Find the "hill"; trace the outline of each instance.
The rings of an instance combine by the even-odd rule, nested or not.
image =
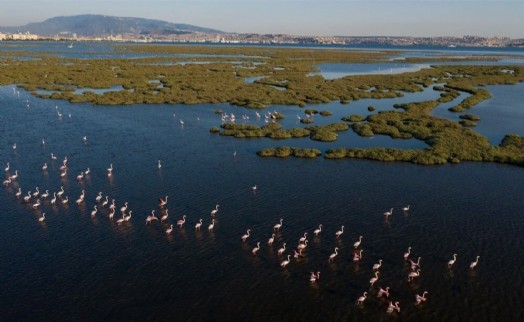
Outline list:
[[[62,16],[51,18],[39,23],[31,23],[23,26],[11,27],[0,27],[0,31],[5,33],[24,32],[28,31],[43,36],[49,36],[69,34],[76,34],[79,36],[87,36],[92,37],[131,33],[147,36],[148,35],[157,35],[178,34],[199,32],[210,33],[223,33],[222,31],[186,24],[172,23],[164,21],[151,19],[127,17],[121,17],[85,14],[87,15],[67,16]]]

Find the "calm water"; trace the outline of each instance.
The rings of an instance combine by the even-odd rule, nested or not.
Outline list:
[[[36,99],[22,91],[19,98],[10,87],[0,87],[0,165],[10,162],[10,169],[1,180],[19,170],[16,183],[0,189],[0,321],[37,320],[135,320],[220,321],[243,320],[270,321],[515,321],[524,319],[521,295],[524,284],[524,225],[522,183],[524,179],[522,168],[496,164],[468,163],[432,167],[408,164],[345,160],[261,159],[254,154],[262,147],[295,143],[322,149],[352,144],[370,146],[382,138],[359,138],[351,132],[341,134],[340,141],[326,145],[308,140],[274,141],[265,139],[239,140],[211,134],[209,128],[221,123],[216,107],[240,116],[248,113],[255,124],[254,112],[226,105],[170,106],[166,105],[110,107]],[[427,91],[398,99],[311,106],[316,109],[333,111],[332,117],[315,116],[315,124],[338,121],[340,115],[363,114],[368,104],[388,110],[396,100],[411,100],[439,94]],[[54,192],[63,186],[70,203],[53,206],[46,200],[37,211],[14,195],[17,190],[34,192],[36,187]],[[99,191],[115,200],[118,209],[127,201],[133,213],[130,221],[120,225],[108,219],[108,208],[99,210],[93,219],[90,214]],[[291,263],[282,270],[277,250],[285,241],[293,249],[306,231],[310,239],[303,258],[291,258]],[[145,226],[145,218],[154,208],[158,214],[157,198],[168,195],[169,222]],[[409,265],[401,258],[409,246],[413,246],[413,258],[421,257],[421,277],[408,283]],[[491,102],[517,103],[522,87],[500,87]],[[376,298],[377,287],[391,287],[391,299],[400,302],[401,312],[388,315],[386,300]],[[288,117],[282,121],[286,127],[297,122],[293,115],[304,113],[300,108],[275,106]],[[363,259],[357,265],[352,261],[353,243],[362,235]],[[384,260],[375,290],[369,287],[373,266],[380,259]],[[284,223],[272,248],[265,244],[281,217]],[[164,230],[186,215],[186,225],[168,236]],[[210,211],[220,204],[214,231],[209,233]],[[416,307],[415,295],[429,290],[428,301]],[[59,168],[65,155],[68,159],[68,175],[61,179]],[[309,271],[321,271],[319,283],[309,283]],[[360,308],[354,302],[366,290],[370,296]],[[472,111],[487,120],[490,115],[482,115],[480,109],[497,109],[500,103]],[[75,177],[89,167],[92,173],[79,183]],[[459,257],[451,271],[445,266],[455,252]],[[75,202],[84,188],[87,199],[79,207]],[[327,259],[337,246],[340,253],[331,265]],[[479,266],[472,272],[467,267],[480,254]],[[240,238],[249,227],[252,235],[244,244]],[[262,247],[255,257],[250,252],[259,240]],[[334,234],[344,224],[345,232],[338,241]],[[384,220],[383,211],[395,208],[389,220]],[[204,222],[201,232],[193,228],[200,217]],[[312,236],[319,223],[324,225],[319,237]],[[106,170],[112,162],[115,171],[109,179]],[[394,146],[415,140],[390,140]],[[411,204],[411,210],[404,215],[399,208]],[[41,224],[38,219],[44,211],[47,219]],[[504,115],[522,116],[506,109]],[[41,169],[45,162],[49,167],[45,173]],[[58,118],[55,105],[63,116]],[[52,161],[50,152],[59,157]]]

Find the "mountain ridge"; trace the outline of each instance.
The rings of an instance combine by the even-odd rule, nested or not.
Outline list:
[[[11,33],[28,31],[43,36],[51,36],[73,34],[86,37],[107,36],[118,34],[137,34],[146,36],[153,35],[181,34],[186,33],[225,33],[222,31],[188,24],[167,22],[162,20],[132,17],[122,17],[93,14],[82,14],[84,15],[66,16],[59,16],[50,18],[41,22],[27,24],[22,26],[10,27],[0,27],[0,32],[6,32]]]

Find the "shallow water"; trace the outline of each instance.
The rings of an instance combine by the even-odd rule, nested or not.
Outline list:
[[[0,120],[0,163],[10,162],[10,175],[19,170],[17,182],[0,189],[0,320],[165,320],[196,321],[208,320],[307,321],[363,320],[462,321],[523,320],[524,312],[520,299],[524,273],[524,218],[522,212],[522,168],[498,164],[464,163],[457,165],[432,166],[348,160],[261,159],[254,152],[274,141],[225,138],[209,133],[208,129],[221,121],[214,109],[234,110],[238,114],[253,112],[225,105],[170,106],[166,105],[110,107],[35,99],[22,91],[19,98],[9,86],[0,88],[2,116]],[[17,189],[35,190],[55,192],[63,185],[70,204],[53,206],[46,200],[38,211],[14,196]],[[93,219],[90,214],[98,191],[115,199],[118,209],[127,201],[133,213],[130,221],[120,225],[108,219],[108,208],[100,210]],[[376,290],[369,287],[373,263],[384,260],[376,287],[391,286],[391,299],[401,303],[401,313],[386,314],[387,301],[376,298]],[[276,251],[285,242],[294,247],[306,231],[310,239],[303,258],[295,259],[283,270]],[[145,218],[154,209],[159,213],[157,198],[168,195],[169,223],[145,226]],[[409,266],[401,259],[408,246],[413,246],[413,258],[421,257],[421,277],[408,284]],[[359,265],[352,262],[353,243],[362,235],[363,257]],[[163,230],[187,214],[186,226],[169,236]],[[272,248],[266,242],[280,218],[285,219]],[[210,210],[220,204],[214,231],[209,233]],[[67,155],[70,173],[63,179],[58,168]],[[428,301],[415,307],[415,295],[429,290]],[[371,295],[361,307],[355,306],[355,300],[366,290]],[[309,271],[321,271],[320,283],[309,283]],[[86,192],[86,202],[78,207],[75,202],[83,188]],[[75,177],[89,167],[92,173],[79,183]],[[459,256],[452,270],[445,267],[454,252]],[[477,255],[481,255],[478,267],[472,272],[468,267]],[[337,246],[340,253],[331,265],[327,259]],[[258,240],[263,244],[256,257],[250,253]],[[393,206],[394,214],[386,221],[382,213]],[[251,227],[251,237],[243,244],[240,237]],[[202,217],[204,229],[195,232],[194,225]],[[334,234],[343,224],[346,230],[339,240]],[[312,236],[319,223],[324,225],[319,237]],[[408,203],[412,209],[406,214],[399,210]],[[113,163],[113,176],[108,178],[106,169]],[[44,211],[47,217],[43,224],[37,220]],[[53,161],[50,156],[51,151],[59,158]],[[45,161],[50,169],[40,170]],[[63,116],[58,118],[55,105]],[[156,168],[160,158],[163,168]]]

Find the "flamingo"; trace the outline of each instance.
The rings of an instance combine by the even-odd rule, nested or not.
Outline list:
[[[65,199],[64,199],[61,201],[63,205],[67,204],[68,202],[68,196],[66,196]]]
[[[315,274],[314,272],[310,272],[310,282],[314,283],[315,282],[318,280],[319,280],[320,276],[320,271],[319,271]]]
[[[252,254],[255,255],[256,255],[257,251],[258,252],[260,248],[260,242],[257,242],[257,246],[252,249]]]
[[[453,259],[448,262],[448,268],[451,268],[456,261],[457,257],[457,254],[453,254]]]
[[[377,271],[375,271],[374,277],[371,278],[369,282],[371,287],[373,287],[375,282],[379,279],[378,278],[379,272]]]
[[[416,294],[416,301],[415,305],[419,305],[421,302],[425,302],[427,300],[426,295],[426,294],[430,293],[428,291],[424,291],[422,295],[422,296],[418,294]]]
[[[297,250],[299,251],[295,250],[293,250],[293,252],[294,258],[305,257],[302,254],[302,249]]]
[[[12,147],[13,147],[13,150],[16,150],[17,146],[15,142]]]
[[[51,200],[51,204],[55,205],[53,204],[55,204],[57,199],[56,192],[53,193],[53,198]]]
[[[116,211],[115,211],[114,207],[111,212],[110,211],[109,216],[110,220],[112,220]]]
[[[283,243],[283,247],[279,249],[278,249],[277,253],[279,254],[277,255],[282,255],[284,253],[286,245],[286,243]]]
[[[183,215],[182,219],[177,221],[177,224],[181,229],[185,223],[185,221],[186,215]]]
[[[31,199],[31,193],[32,192],[28,191],[27,196],[24,197],[24,200],[26,203],[30,201],[29,200]]]
[[[64,190],[63,186],[61,186],[61,189],[57,194],[58,197],[61,197],[65,191]]]
[[[390,301],[387,309],[387,313],[391,314],[395,309],[398,312],[400,312],[400,308],[398,300],[394,305],[392,301]]]
[[[383,294],[384,295],[387,297],[389,297],[389,291],[390,287],[386,287],[385,289],[382,289],[380,286],[378,292],[377,297],[381,298]]]
[[[290,262],[290,256],[292,255],[287,255],[287,260],[282,261],[280,265],[281,265],[281,267],[285,268]]]
[[[12,180],[13,180],[13,181],[17,179],[18,175],[18,170],[15,170],[15,174],[13,174],[13,175],[8,178]]]
[[[320,224],[318,229],[314,230],[314,232],[315,236],[319,236],[318,235],[322,230],[322,224]]]
[[[95,199],[97,203],[101,201],[100,200],[102,199],[102,192],[100,191]]]
[[[34,198],[35,196],[35,198],[39,195],[40,191],[39,193],[39,187],[36,187],[36,191],[32,194]]]
[[[104,207],[108,204],[109,200],[108,202],[108,196],[106,195],[105,201],[102,202],[102,207]]]
[[[67,174],[67,170],[65,169],[64,168],[63,172],[61,172],[60,176],[63,177],[65,177]]]
[[[76,179],[79,181],[83,179],[84,175],[84,174],[83,170],[80,175],[78,175]]]
[[[161,160],[158,160],[158,169],[161,169],[162,165],[161,164]]]
[[[297,249],[302,250],[304,250],[307,246],[308,241],[306,239],[304,243],[305,244],[299,244],[297,247]]]
[[[215,216],[216,215],[218,211],[219,206],[218,204],[214,207],[216,208],[212,210],[210,214],[211,216]]]
[[[51,154],[51,158],[52,160],[56,160],[57,158],[52,152]]]
[[[117,224],[119,224],[119,225],[123,223],[125,220],[125,214],[122,214],[122,218],[121,218],[117,220]]]
[[[116,206],[115,201],[115,199],[112,199],[112,203],[109,207],[110,210],[114,210]]]
[[[275,235],[274,232],[270,238],[269,237],[268,244],[269,246],[273,246],[272,245],[274,241]]]
[[[421,257],[418,257],[418,258],[417,262],[415,262],[411,260],[409,260],[411,265],[411,269],[414,270],[415,270],[420,267],[420,261]]]
[[[158,199],[159,203],[159,207],[161,207],[161,208],[165,206],[167,203],[168,196],[166,195],[165,199],[160,198]]]
[[[195,230],[200,230],[201,224],[202,226],[202,218],[201,220],[200,218],[198,223],[196,223],[195,228]]]
[[[10,164],[11,163],[7,162],[5,170],[7,173],[10,169]]]
[[[363,295],[358,298],[356,302],[356,305],[360,305],[366,300],[367,296],[367,292],[364,292]]]
[[[129,211],[129,215],[128,216],[124,216],[124,220],[127,221],[129,221],[131,219],[132,215],[132,211]]]
[[[163,221],[167,220],[167,219],[169,215],[168,214],[168,208],[167,210],[166,208],[165,213],[161,218],[161,222],[165,222]]]
[[[408,212],[410,209],[410,205],[408,205],[404,207],[401,209],[405,212]]]
[[[407,251],[403,256],[405,261],[407,261],[409,256],[410,256],[411,250],[411,246],[409,246]]]
[[[32,205],[33,209],[35,209],[35,210],[41,205],[40,200],[36,200],[38,201],[36,203]]]
[[[213,231],[215,222],[215,219],[212,219],[212,223],[208,226],[208,230],[209,232]]]
[[[86,176],[90,174],[90,168],[88,167],[84,173],[85,177]]]
[[[250,233],[251,229],[247,229],[246,234],[244,234],[241,238],[244,243],[247,239],[248,238],[250,237]]]
[[[358,248],[361,243],[363,236],[360,236],[358,241],[354,243],[354,248]]]
[[[18,192],[16,194],[17,199],[19,199],[19,197],[20,197],[22,193],[21,188],[18,188]]]
[[[274,225],[274,230],[275,230],[279,231],[282,226],[283,222],[283,220],[281,217],[280,222],[280,223]]]
[[[170,235],[169,234],[173,231],[173,224],[171,224],[169,228],[165,230],[166,234]]]
[[[374,264],[372,268],[374,270],[372,271],[379,270],[382,264],[382,258],[381,260],[380,258],[379,263]]]
[[[392,208],[388,211],[384,212],[384,216],[386,216],[386,218],[387,218],[392,215],[393,211],[393,208]]]
[[[43,222],[45,219],[45,213],[43,213],[41,217],[37,220],[39,220],[39,222]]]
[[[83,136],[83,141],[85,145],[87,142],[87,136]]]
[[[257,185],[253,185],[255,186],[252,186],[252,191],[255,192],[256,192],[257,188]]]
[[[8,186],[11,182],[12,184],[12,182],[11,178],[9,178],[3,181],[3,183],[4,186]]]
[[[97,212],[97,205],[94,205],[94,209],[91,213],[91,217],[95,217]]]
[[[45,194],[44,192],[41,196],[42,199],[46,199],[49,195],[49,191],[47,190],[45,190]]]
[[[353,255],[354,255],[353,257],[353,261],[355,262],[359,262],[362,258],[362,254],[363,250],[359,250],[361,251],[358,253],[355,251]]]
[[[338,247],[335,247],[335,251],[334,249],[335,252],[330,255],[328,261],[329,262],[333,262],[335,257],[338,255]]]
[[[155,214],[155,210],[152,210],[151,215],[148,215],[146,219],[146,225],[149,224],[154,220],[158,220],[158,218],[156,218]]]
[[[305,232],[303,238],[302,236],[299,240],[299,243],[301,243],[305,242],[307,238],[306,235],[307,237],[307,232]]]
[[[475,261],[470,264],[470,269],[472,270],[477,266],[480,256],[477,256]]]
[[[46,171],[48,168],[47,163],[44,163],[43,167],[42,168],[43,171]]]
[[[128,206],[128,202],[126,202],[125,201],[124,206],[121,207],[120,211],[123,213],[127,210]]]
[[[344,230],[344,226],[341,226],[341,230],[340,230],[335,233],[336,237],[337,238],[338,238],[343,234]]]
[[[410,272],[408,276],[408,281],[412,281],[415,278],[420,276],[420,269],[417,269],[416,272]]]

